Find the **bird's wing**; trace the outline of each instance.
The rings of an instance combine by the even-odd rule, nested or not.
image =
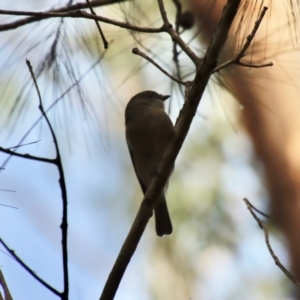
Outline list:
[[[128,147],[130,155],[134,169],[139,182],[142,190],[145,195],[147,189],[145,185],[142,182],[138,175],[135,165],[136,165],[134,161],[134,151],[133,153],[132,148],[131,150],[128,144]]]

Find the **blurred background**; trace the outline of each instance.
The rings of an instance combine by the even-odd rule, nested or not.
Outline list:
[[[205,300],[244,299],[300,299],[300,293],[275,264],[266,247],[264,235],[242,201],[245,196],[254,205],[272,217],[267,221],[273,249],[283,264],[300,280],[300,203],[299,74],[299,4],[295,1],[243,1],[240,10],[219,60],[224,62],[238,52],[251,30],[263,4],[270,8],[243,62],[257,65],[273,61],[273,68],[254,68],[231,66],[212,77],[203,97],[187,138],[177,159],[175,170],[170,181],[167,200],[175,231],[170,237],[158,238],[151,219],[114,299],[201,299]],[[182,89],[145,60],[131,53],[132,48],[137,47],[151,57],[170,73],[185,80],[193,80],[193,64],[184,53],[179,52],[179,66],[173,62],[173,43],[167,34],[139,33],[100,23],[110,47],[105,51],[94,21],[89,20],[52,18],[43,20],[0,32],[0,146],[8,148],[19,144],[34,143],[19,148],[19,152],[50,158],[55,156],[53,141],[45,121],[41,120],[37,96],[24,59],[30,60],[37,79],[47,114],[58,138],[67,183],[69,228],[68,242],[70,281],[70,299],[98,299],[109,273],[132,223],[142,199],[142,193],[132,167],[125,139],[124,109],[130,98],[140,91],[149,90],[171,95],[166,107],[174,124],[183,104]],[[6,165],[0,174],[0,237],[42,278],[60,291],[63,287],[60,228],[62,203],[57,170],[54,166],[15,157],[0,153],[0,163]],[[195,26],[182,32],[182,37],[198,56],[204,55],[226,1],[182,0],[182,11],[190,11],[195,18]],[[32,278],[2,247],[0,251],[0,267],[14,299],[53,299],[57,298]],[[125,1],[100,7],[94,10],[101,16],[146,27],[160,27],[162,22],[156,1]],[[75,3],[60,1],[23,1],[19,3],[2,0],[1,10],[44,11]],[[173,1],[164,1],[170,22],[175,21],[176,7]],[[1,15],[0,24],[9,24],[27,18]]]

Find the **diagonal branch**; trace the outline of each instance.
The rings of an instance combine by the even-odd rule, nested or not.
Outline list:
[[[198,68],[193,82],[190,89],[187,89],[186,100],[175,125],[175,132],[168,144],[158,168],[157,175],[153,179],[145,195],[142,203],[128,235],[123,245],[112,269],[107,280],[100,298],[102,300],[109,300],[113,299],[129,262],[135,251],[158,199],[159,194],[161,193],[172,170],[176,158],[182,146],[196,112],[202,96],[211,74],[213,70],[216,66],[219,55],[227,38],[228,33],[238,10],[241,0],[229,0],[224,8],[222,16],[217,29],[208,48],[202,63]],[[164,11],[162,0],[158,0],[162,12]],[[165,23],[166,16],[162,13]]]
[[[245,56],[245,53],[249,47],[261,23],[264,17],[266,12],[268,9],[267,7],[263,7],[259,17],[256,21],[254,25],[254,27],[252,31],[247,37],[246,41],[243,46],[239,53],[236,56],[236,57],[223,63],[215,68],[212,73],[218,72],[223,69],[230,65],[235,64],[242,66],[254,68],[261,68],[270,66],[274,66],[272,62],[264,64],[258,65],[247,64],[245,63],[240,62],[241,58]]]
[[[11,155],[11,156],[15,156],[27,159],[35,160],[36,161],[40,161],[42,162],[55,164],[56,162],[56,160],[54,159],[48,159],[43,157],[39,157],[27,154],[22,154],[12,151],[12,150],[1,147],[0,148],[0,152],[2,152]]]
[[[95,21],[97,28],[99,32],[104,45],[104,48],[107,49],[108,49],[108,43],[104,35],[100,25],[99,22]],[[96,15],[95,11],[94,11],[90,1],[88,0],[85,1],[88,3],[90,10],[93,15]]]
[[[300,287],[300,284],[295,278],[284,266],[280,261],[274,252],[274,250],[272,248],[270,243],[268,230],[265,223],[258,217],[254,211],[255,210],[253,206],[248,199],[245,198],[243,199],[246,204],[247,207],[251,214],[258,224],[261,229],[263,229],[265,237],[265,241],[268,249],[275,263],[283,272],[293,283],[299,287]]]
[[[134,49],[133,47],[132,53],[140,56],[144,58],[154,65],[156,67],[163,73],[171,79],[179,84],[185,85],[185,82],[181,81],[170,74],[157,64],[154,60],[149,57],[144,53],[140,51],[136,46]]]
[[[33,277],[45,287],[53,293],[58,296],[61,296],[61,293],[59,292],[42,279],[31,269],[24,263],[14,251],[10,249],[4,241],[0,238],[0,242],[9,253],[24,269]]]
[[[180,19],[182,12],[182,5],[179,0],[173,0],[173,2],[176,8],[176,13],[175,26],[175,30],[178,35],[179,33],[180,23]],[[177,77],[181,80],[181,73],[179,61],[179,52],[177,48],[178,45],[175,40],[173,43],[173,61],[174,61],[177,73]]]

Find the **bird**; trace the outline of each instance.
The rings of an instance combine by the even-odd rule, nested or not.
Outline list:
[[[174,127],[170,118],[164,108],[164,101],[170,97],[169,95],[162,95],[152,91],[143,91],[132,97],[126,106],[125,113],[126,139],[130,155],[135,172],[143,193],[145,194],[150,184],[152,179],[156,172],[164,152],[171,137],[174,132]],[[161,193],[154,209],[156,234],[159,236],[170,235],[173,230],[172,224],[169,213],[165,196],[168,184],[167,182],[164,189]]]

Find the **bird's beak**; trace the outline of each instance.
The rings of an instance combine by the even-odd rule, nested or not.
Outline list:
[[[164,101],[168,99],[170,96],[171,95],[161,95],[161,99]]]

